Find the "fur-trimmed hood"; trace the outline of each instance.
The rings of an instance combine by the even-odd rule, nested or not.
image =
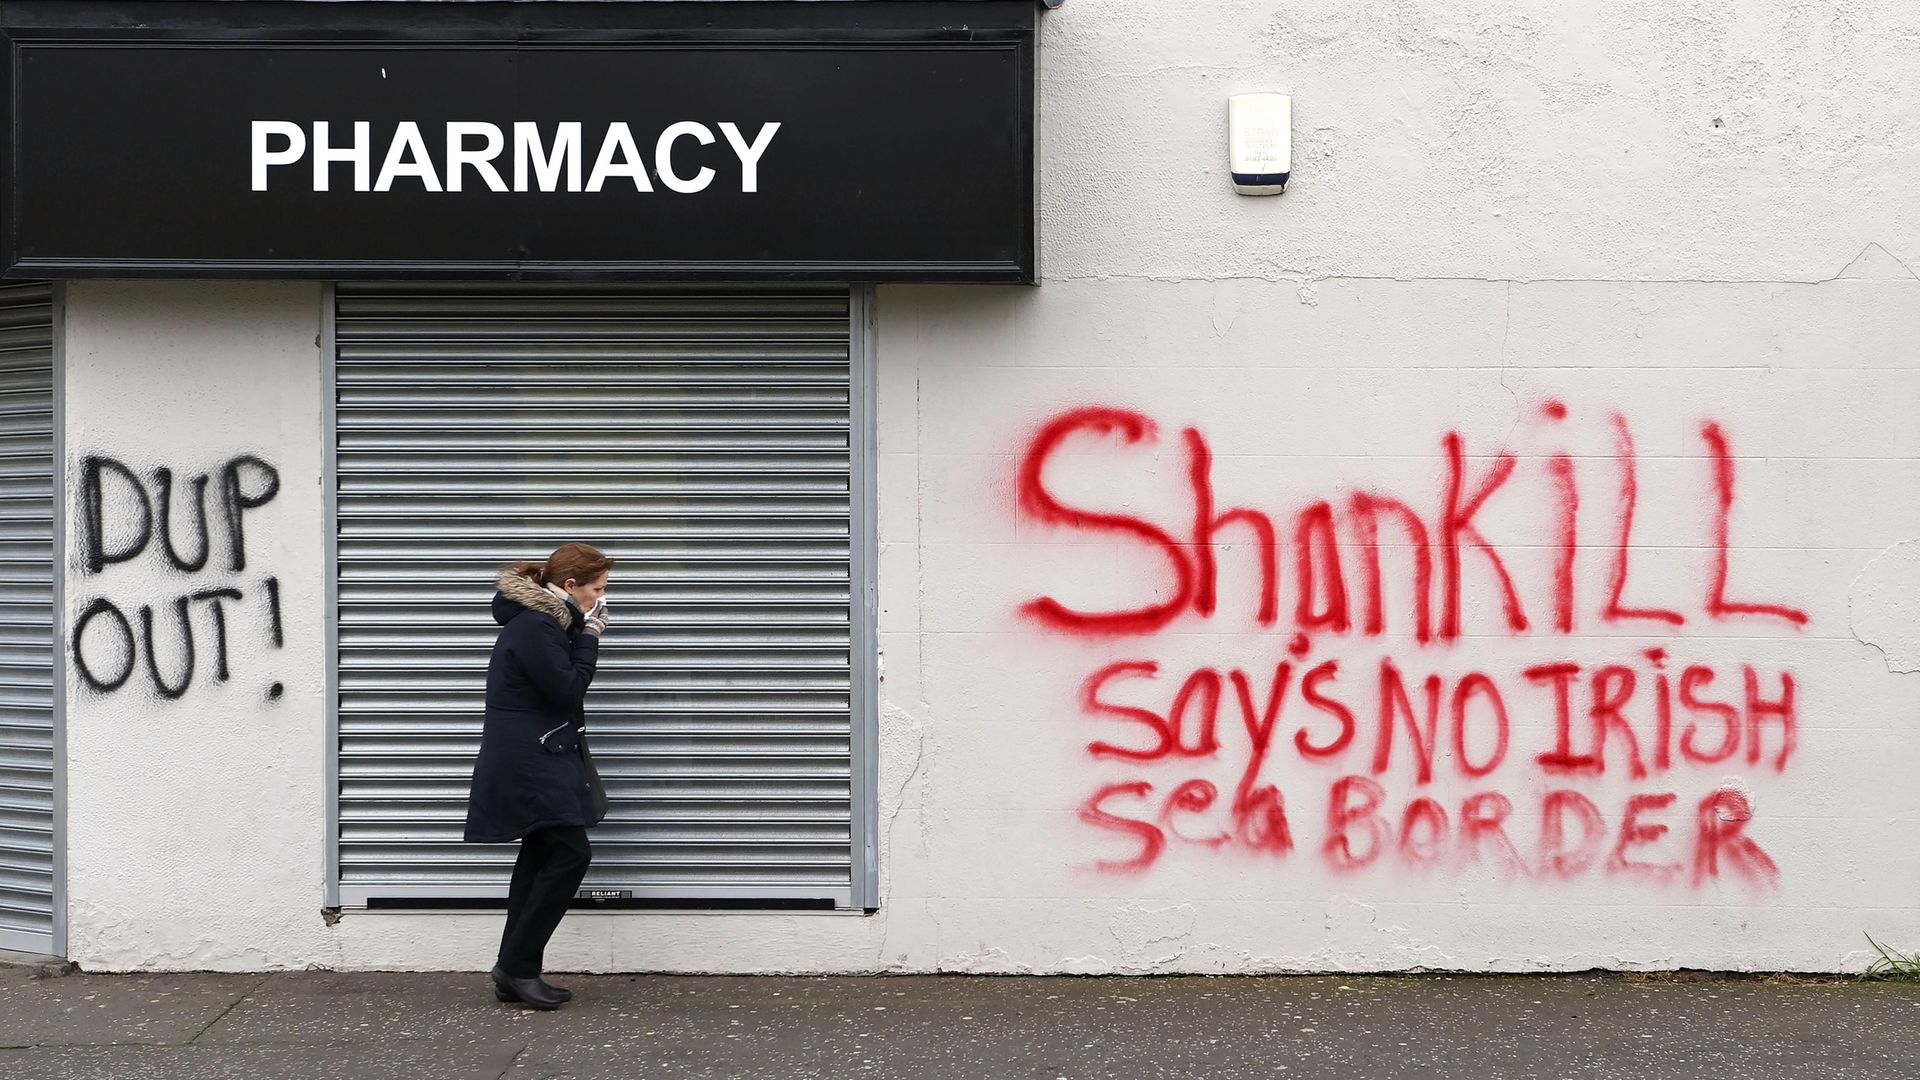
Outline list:
[[[576,610],[573,604],[559,591],[547,586],[542,586],[511,569],[502,572],[497,582],[498,594],[494,599],[493,612],[497,622],[505,626],[522,608],[553,616],[563,630],[570,630],[574,622]]]

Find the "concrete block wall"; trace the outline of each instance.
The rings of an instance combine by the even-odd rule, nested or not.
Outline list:
[[[883,903],[877,915],[620,914],[569,918],[552,965],[595,970],[1122,972],[1584,968],[1853,969],[1869,959],[1865,935],[1914,948],[1920,860],[1910,845],[1920,662],[1920,291],[1913,103],[1920,49],[1904,4],[1865,0],[1834,9],[1780,0],[1558,6],[1524,0],[1168,4],[1094,0],[1043,17],[1041,288],[883,287],[878,298]],[[324,741],[317,287],[97,283],[68,293],[70,483],[88,453],[221,483],[238,456],[272,464],[279,493],[246,514],[247,570],[183,573],[154,556],[68,575],[69,619],[99,595],[166,620],[179,593],[232,586],[230,678],[177,698],[70,686],[73,956],[93,968],[484,968],[497,917],[320,911]],[[1279,198],[1234,197],[1225,178],[1225,97],[1270,88],[1295,94],[1295,181]],[[266,645],[254,602],[267,574],[279,579],[285,645]],[[237,490],[256,499],[266,474],[241,462]]]

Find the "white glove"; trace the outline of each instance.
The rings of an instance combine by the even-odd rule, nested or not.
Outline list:
[[[595,605],[592,610],[586,613],[584,621],[584,632],[597,636],[603,634],[610,621],[607,602],[603,597]]]

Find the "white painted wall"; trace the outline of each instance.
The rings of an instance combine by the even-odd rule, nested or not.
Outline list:
[[[319,323],[321,290],[317,285],[81,282],[68,285],[66,339],[67,490],[69,503],[68,626],[97,598],[113,602],[140,640],[125,684],[108,693],[88,688],[69,653],[67,726],[70,957],[98,968],[277,968],[314,962],[324,946],[319,915],[323,840],[323,567]],[[178,486],[210,474],[206,503],[212,548],[205,568],[189,574],[172,567],[157,534],[137,558],[87,572],[81,469],[90,454],[116,459],[144,481],[142,497],[116,475],[102,480],[102,519],[109,553],[122,552],[139,533],[142,500],[157,505],[154,469],[170,469]],[[255,455],[277,470],[280,488],[271,501],[244,513],[245,569],[234,571],[220,495],[224,466],[240,455]],[[217,633],[210,602],[189,603],[196,663],[178,699],[156,693],[139,611],[151,607],[159,671],[169,687],[182,687],[185,652],[174,602],[204,589],[239,589],[243,600],[225,603],[228,679],[217,679]],[[111,615],[86,625],[81,655],[103,681],[116,682],[128,659]],[[272,647],[268,578],[279,580],[285,646]],[[173,522],[182,557],[197,562],[194,517]],[[265,473],[244,467],[242,494],[263,495]],[[176,486],[174,503],[184,511],[193,501]]]
[[[1256,971],[1305,969],[1854,968],[1867,959],[1865,934],[1913,948],[1920,856],[1904,838],[1920,810],[1915,784],[1920,573],[1920,283],[1911,84],[1920,79],[1920,37],[1904,4],[1718,0],[1699,11],[1643,0],[1581,9],[1517,0],[1419,2],[1076,0],[1043,18],[1043,288],[884,288],[880,295],[883,910],[878,916],[602,915],[570,917],[549,960],[557,968],[763,971]],[[102,283],[69,293],[69,447],[188,472],[252,451],[281,470],[281,495],[249,516],[250,558],[284,582],[288,642],[271,651],[242,609],[228,684],[178,702],[74,693],[70,738],[73,956],[91,967],[484,968],[498,917],[354,912],[323,925],[318,289]],[[1411,637],[1403,560],[1390,562],[1386,634],[1314,634],[1261,779],[1284,791],[1294,850],[1285,856],[1175,840],[1141,873],[1090,870],[1141,852],[1138,838],[1082,819],[1086,801],[1106,784],[1151,784],[1102,806],[1148,823],[1183,780],[1211,781],[1219,801],[1169,826],[1201,840],[1223,831],[1249,743],[1231,685],[1222,699],[1217,757],[1136,763],[1091,758],[1090,741],[1141,745],[1145,727],[1082,707],[1083,680],[1113,661],[1154,661],[1161,677],[1110,683],[1104,700],[1165,713],[1179,680],[1199,665],[1251,673],[1258,704],[1293,635],[1298,511],[1364,488],[1404,498],[1437,531],[1447,490],[1446,433],[1462,438],[1469,495],[1504,448],[1517,464],[1474,521],[1511,569],[1531,629],[1508,633],[1487,559],[1464,551],[1461,640],[1423,645]],[[1430,794],[1454,821],[1471,793],[1506,795],[1524,875],[1487,862],[1417,869],[1399,854],[1338,874],[1324,856],[1332,782],[1372,774],[1374,680],[1385,655],[1417,682],[1483,670],[1500,689],[1512,721],[1509,757],[1486,778],[1462,777],[1444,715],[1431,785],[1412,775],[1403,728],[1382,784],[1390,813]],[[1166,590],[1168,560],[1131,535],[1046,525],[1020,508],[1014,480],[1022,454],[1047,420],[1086,405],[1138,410],[1158,425],[1151,444],[1085,433],[1066,442],[1043,475],[1056,498],[1094,512],[1134,515],[1186,542],[1194,530],[1183,429],[1204,433],[1220,506],[1261,509],[1279,528],[1279,625],[1256,625],[1257,564],[1243,527],[1222,534],[1220,609],[1143,634],[1088,640],[1048,630],[1019,611],[1043,595],[1084,611],[1145,604]],[[1637,780],[1616,741],[1604,776],[1551,776],[1535,759],[1552,744],[1553,696],[1519,673],[1548,661],[1632,665],[1636,694],[1621,710],[1650,762],[1657,718],[1648,648],[1664,649],[1669,674],[1711,665],[1715,701],[1752,665],[1767,695],[1794,676],[1798,748],[1777,771],[1778,724],[1763,762],[1673,763]],[[1224,98],[1258,88],[1296,94],[1295,184],[1278,199],[1236,198],[1224,178]],[[1605,816],[1601,864],[1567,881],[1537,873],[1541,797],[1555,788],[1581,791]],[[1778,865],[1778,884],[1758,888],[1722,859],[1719,875],[1692,880],[1701,800],[1730,788],[1752,804],[1742,830]],[[1636,441],[1638,492],[1626,605],[1674,607],[1686,625],[1605,621],[1621,496],[1615,413]],[[1726,597],[1804,610],[1808,621],[1710,615],[1717,504],[1706,422],[1725,434],[1735,475]],[[1301,760],[1292,732],[1332,730],[1297,694],[1304,667],[1339,660],[1338,694],[1359,712],[1355,745],[1327,763]],[[1554,629],[1560,496],[1548,461],[1569,453],[1580,502],[1572,633]],[[97,593],[137,605],[198,587],[145,562],[68,580],[73,611]],[[1634,860],[1684,865],[1672,881],[1605,867],[1631,796],[1675,795],[1640,821],[1671,830],[1629,850]],[[1355,615],[1365,613],[1352,520],[1337,532]],[[1676,705],[1675,740],[1699,717]]]

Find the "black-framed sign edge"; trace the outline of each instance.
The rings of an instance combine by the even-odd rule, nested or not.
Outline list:
[[[103,25],[0,27],[0,53],[7,69],[0,81],[0,112],[9,123],[0,166],[0,279],[137,278],[372,280],[384,279],[764,281],[1038,284],[1037,45],[1036,8],[1022,4],[1029,16],[1019,25],[880,27],[808,25],[800,28],[723,26],[689,28],[442,25],[409,28],[404,22],[317,39],[306,25],[191,27]],[[1020,54],[1019,144],[1024,150],[1025,222],[1017,260],[950,261],[792,260],[763,261],[325,260],[22,257],[18,254],[19,134],[16,111],[22,47],[284,48],[503,49],[738,47],[844,48],[869,43],[875,46],[1015,50]],[[367,8],[365,4],[295,4],[270,0],[259,9]],[[534,6],[479,3],[431,6],[506,10]],[[867,8],[872,4],[796,4],[815,13],[824,8]],[[670,2],[625,8],[735,7]],[[101,8],[168,7],[164,4],[118,3]],[[21,4],[0,0],[0,18]],[[974,6],[935,1],[926,9]],[[1005,3],[978,3],[979,8],[1009,8]],[[763,9],[771,5],[749,2],[736,7]]]
[[[34,280],[54,278],[151,278],[367,280],[431,280],[624,281],[652,279],[697,282],[795,280],[830,282],[979,282],[1034,284],[1029,267],[1022,262],[859,261],[553,261],[332,260],[328,261],[75,259],[65,260],[19,259],[0,278]]]

